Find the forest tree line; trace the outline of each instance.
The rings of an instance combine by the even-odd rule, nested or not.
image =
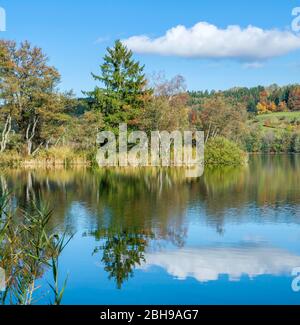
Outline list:
[[[207,91],[189,92],[183,77],[178,75],[169,80],[161,73],[146,77],[145,67],[133,58],[133,53],[119,41],[115,42],[114,46],[108,49],[98,72],[91,74],[95,81],[95,88],[91,90],[83,90],[82,98],[77,98],[72,91],[62,93],[59,89],[61,78],[59,71],[49,64],[48,58],[41,49],[26,42],[19,44],[13,41],[0,40],[0,151],[2,156],[14,153],[23,157],[40,155],[44,153],[67,148],[75,152],[93,152],[96,148],[96,134],[102,130],[111,130],[117,134],[120,123],[127,123],[130,130],[143,130],[147,132],[158,130],[172,131],[177,130],[204,130],[206,141],[218,137],[224,137],[249,151],[280,152],[300,152],[300,138],[298,130],[298,121],[289,122],[289,128],[274,129],[272,135],[264,124],[256,123],[255,119],[264,114],[276,112],[300,112],[300,86],[296,85],[281,87],[274,85],[269,87],[237,88],[225,91]]]

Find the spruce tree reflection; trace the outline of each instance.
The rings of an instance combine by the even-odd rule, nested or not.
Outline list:
[[[129,230],[117,230],[109,229],[94,233],[94,236],[104,242],[104,244],[96,248],[94,252],[95,254],[101,251],[103,252],[102,261],[105,270],[109,275],[109,279],[115,279],[118,289],[121,289],[124,283],[133,277],[135,268],[145,262],[145,252],[150,240],[154,237],[150,232],[144,231],[138,231],[133,229]]]

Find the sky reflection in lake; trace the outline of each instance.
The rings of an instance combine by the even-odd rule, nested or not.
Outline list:
[[[82,170],[64,171],[2,171],[1,186],[12,190],[16,201],[25,207],[29,199],[46,200],[55,211],[51,226],[77,234],[62,255],[60,273],[69,273],[69,280],[64,299],[64,304],[231,304],[300,304],[300,294],[292,291],[292,269],[300,266],[300,157],[252,157],[249,167],[240,170],[208,171],[200,180],[187,180],[183,170],[117,170],[95,171]],[[47,281],[47,272],[41,282]],[[46,298],[39,303],[48,303]]]

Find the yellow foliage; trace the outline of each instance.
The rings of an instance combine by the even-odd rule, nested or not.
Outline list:
[[[268,108],[269,111],[274,112],[277,110],[277,107],[275,103],[273,102],[271,102]]]
[[[259,102],[257,105],[257,108],[258,114],[264,114],[268,112],[268,108],[266,104],[264,103]]]
[[[259,102],[257,105],[257,110],[258,114],[264,114],[274,112],[276,112],[278,108],[275,102]]]

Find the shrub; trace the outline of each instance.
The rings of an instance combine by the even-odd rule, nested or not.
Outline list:
[[[264,126],[267,127],[271,127],[271,121],[272,120],[268,119],[264,121]]]
[[[208,167],[216,167],[237,166],[241,166],[245,164],[247,160],[247,154],[243,151],[234,143],[222,137],[218,137],[210,140],[207,144],[205,150],[205,165]]]
[[[257,130],[253,130],[243,138],[243,147],[246,151],[250,153],[254,153],[261,152],[261,135],[259,131]]]
[[[296,153],[300,153],[300,134],[298,133],[297,133],[293,135],[292,144],[292,152]]]
[[[261,141],[262,141],[261,145],[261,149],[263,153],[271,153],[273,150],[274,145],[276,137],[275,136],[274,132],[268,132],[264,134]]]

